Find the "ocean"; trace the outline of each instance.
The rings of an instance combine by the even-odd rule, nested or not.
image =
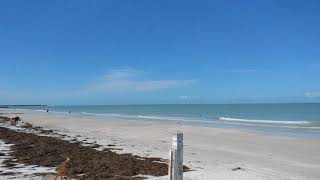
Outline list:
[[[234,127],[254,129],[261,131],[294,135],[320,136],[320,103],[269,103],[267,104],[174,104],[152,105],[101,105],[79,106],[27,106],[13,107],[17,109],[25,109],[39,111],[44,111],[49,110],[49,113],[66,114],[71,110],[71,115],[82,116],[92,116],[107,120],[110,117],[114,117],[131,120],[155,121],[163,123],[167,123],[184,124],[211,127]]]

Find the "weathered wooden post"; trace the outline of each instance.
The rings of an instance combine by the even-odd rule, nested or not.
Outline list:
[[[169,166],[169,170],[168,172],[169,180],[183,180],[183,133],[176,133],[176,135],[172,137],[172,149],[169,153],[169,161],[170,159]]]

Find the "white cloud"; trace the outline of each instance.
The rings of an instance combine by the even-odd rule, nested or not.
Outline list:
[[[320,92],[306,92],[305,95],[306,97],[311,98],[320,98]]]
[[[200,99],[200,96],[190,96],[182,95],[184,96],[179,96],[179,99],[185,100],[190,99]]]
[[[134,78],[140,75],[143,75],[144,73],[143,71],[139,71],[131,68],[127,68],[125,69],[111,70],[111,71],[104,76],[104,77],[106,80],[110,80],[110,81],[114,80],[129,79]]]
[[[119,92],[120,91],[154,91],[163,89],[178,88],[176,87],[188,86],[196,82],[192,79],[188,80],[145,80],[145,72],[137,70],[130,68],[125,69],[120,69],[112,70],[103,76],[103,78],[89,86],[88,91],[100,91],[104,92],[104,91],[108,92],[113,91]]]
[[[190,97],[188,96],[179,96],[180,99],[188,99]]]

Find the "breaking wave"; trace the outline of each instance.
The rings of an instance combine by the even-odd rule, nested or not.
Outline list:
[[[241,122],[245,123],[264,124],[273,124],[290,125],[306,125],[311,123],[308,121],[289,121],[273,120],[264,120],[248,119],[231,118],[225,117],[220,117],[219,119],[220,121],[237,122],[241,123]]]

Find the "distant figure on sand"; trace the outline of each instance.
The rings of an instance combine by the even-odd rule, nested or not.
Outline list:
[[[69,114],[71,114],[71,111],[69,111]]]
[[[46,109],[47,113],[49,112],[48,108],[47,111]]]
[[[17,116],[11,119],[11,125],[15,125],[13,126],[17,125],[18,122],[21,121],[21,118]]]

